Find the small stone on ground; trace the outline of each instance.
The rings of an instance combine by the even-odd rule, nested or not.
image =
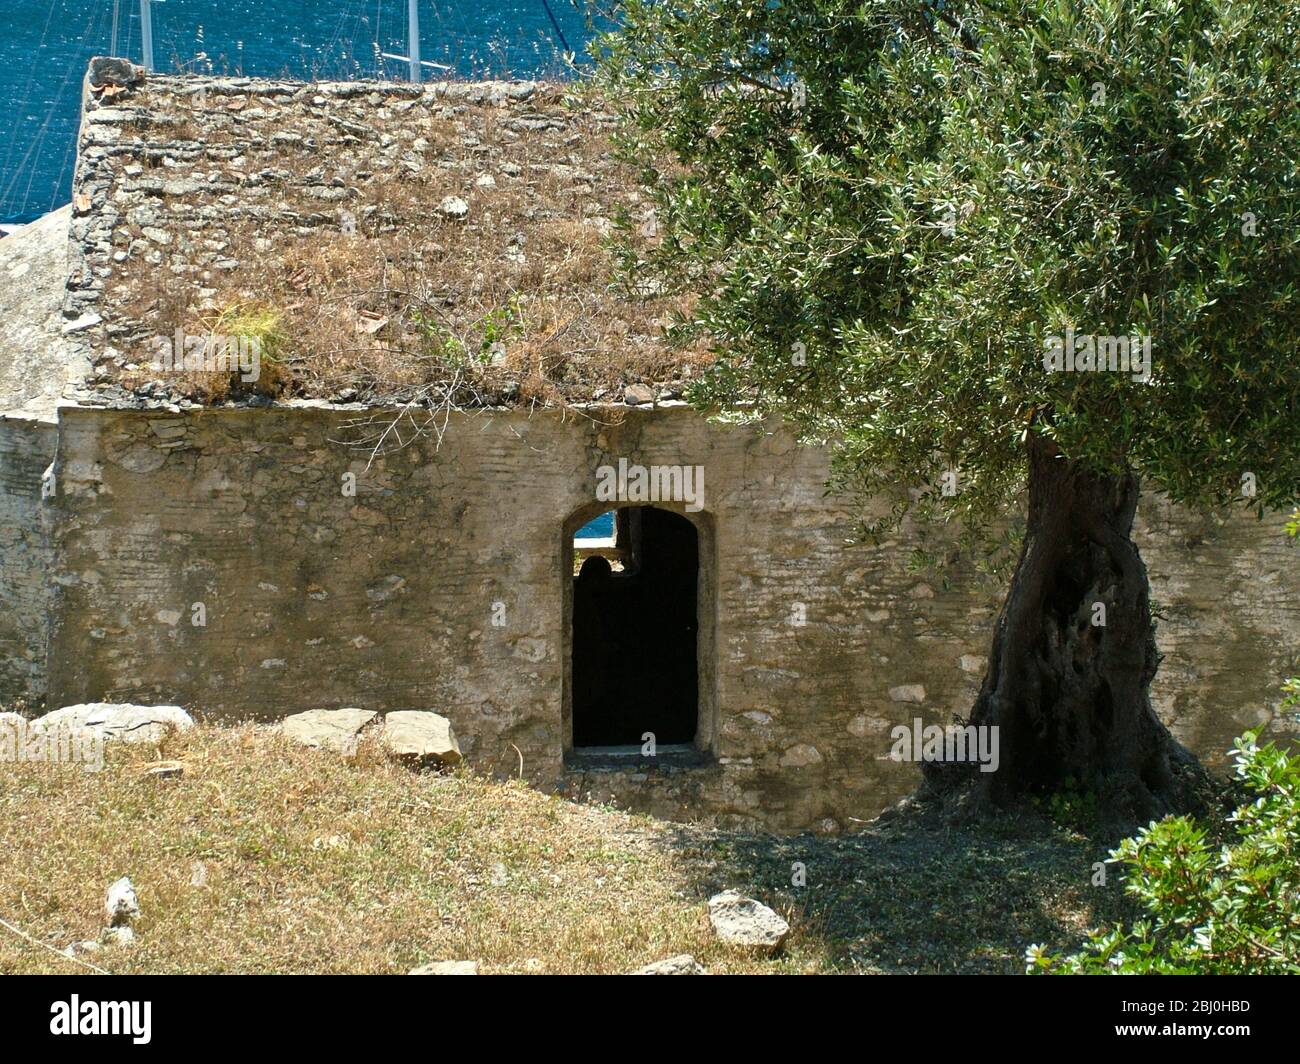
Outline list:
[[[710,922],[715,933],[722,942],[731,945],[773,954],[783,944],[790,931],[788,923],[766,905],[729,890],[712,897],[708,902]]]
[[[104,929],[100,940],[103,945],[113,947],[120,947],[132,945],[135,940],[135,932],[128,926],[116,926]]]
[[[172,728],[185,731],[193,727],[194,721],[182,708],[174,705],[144,706],[131,704],[89,703],[64,707],[29,723],[29,734],[41,735],[53,729],[60,729],[72,732],[92,732],[100,734],[106,740],[119,740],[131,743],[146,742],[159,743]]]
[[[354,708],[343,708],[335,710],[312,710],[292,715],[282,722],[282,731],[285,737],[310,748],[328,749],[339,753],[349,754],[355,751],[358,734],[379,715],[375,712]]]
[[[408,974],[415,975],[478,975],[478,963],[474,961],[438,961],[414,969]]]
[[[123,876],[111,885],[107,893],[105,908],[113,926],[124,925],[140,914],[140,908],[136,892],[129,877]]]
[[[640,975],[701,975],[706,973],[703,967],[689,954],[680,954],[645,966],[633,974]]]
[[[387,714],[380,743],[391,758],[414,763],[453,766],[460,763],[462,755],[450,723],[444,716],[428,711],[398,711]]]

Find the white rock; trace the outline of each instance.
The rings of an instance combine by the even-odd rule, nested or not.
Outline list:
[[[161,741],[172,727],[182,732],[193,727],[194,720],[179,706],[143,706],[130,704],[90,703],[65,707],[45,715],[30,723],[29,727],[32,734],[40,735],[54,729],[98,732],[106,740],[119,740],[132,743]]]
[[[701,975],[706,973],[703,968],[690,954],[681,954],[648,965],[632,974],[639,975]]]
[[[100,324],[102,320],[101,316],[92,312],[88,312],[74,320],[65,324],[62,331],[66,335],[78,332],[94,326]]]
[[[923,685],[913,684],[894,687],[889,690],[889,697],[893,702],[914,703],[923,703],[927,697]]]
[[[478,963],[474,961],[439,961],[422,966],[411,971],[409,975],[478,975]]]
[[[123,925],[106,928],[103,932],[100,941],[103,946],[118,947],[129,946],[135,942],[135,933],[129,926]]]
[[[463,759],[450,722],[439,714],[427,711],[398,711],[386,714],[381,743],[388,755],[398,760],[454,766]]]
[[[439,211],[446,217],[457,219],[463,219],[468,215],[469,209],[468,203],[464,199],[454,196],[447,196],[440,202]]]
[[[129,877],[124,876],[112,884],[107,893],[105,906],[111,925],[120,926],[128,923],[140,914],[140,908],[135,890]]]
[[[813,746],[809,744],[798,744],[785,751],[779,762],[782,767],[801,767],[822,762],[823,758],[819,751]]]
[[[784,942],[790,931],[789,924],[770,908],[755,900],[729,890],[714,896],[708,902],[710,923],[719,940],[727,944],[773,954]]]
[[[358,734],[379,715],[375,712],[354,708],[343,708],[336,710],[312,710],[290,716],[282,722],[281,728],[285,737],[308,747],[327,749],[341,753],[350,754],[355,751]]]

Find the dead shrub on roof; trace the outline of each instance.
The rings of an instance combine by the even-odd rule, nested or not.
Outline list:
[[[617,283],[608,238],[620,216],[647,217],[633,173],[612,158],[605,128],[587,111],[566,111],[559,90],[543,90],[531,101],[531,126],[514,111],[477,103],[447,107],[427,101],[403,113],[403,101],[372,109],[365,123],[348,126],[355,145],[344,151],[323,149],[336,125],[308,111],[210,94],[205,109],[186,108],[183,118],[204,161],[188,163],[202,180],[238,183],[239,195],[205,193],[186,210],[223,197],[222,216],[169,246],[129,255],[115,284],[129,295],[123,309],[137,327],[133,335],[207,329],[236,308],[274,320],[273,369],[250,389],[224,375],[187,374],[167,380],[170,391],[207,403],[261,396],[333,399],[404,410],[410,423],[384,428],[386,443],[454,408],[508,404],[570,405],[620,395],[630,382],[684,385],[711,356],[703,346],[674,347],[664,333],[674,315],[690,317],[693,298],[638,294]],[[122,360],[139,368],[122,373],[122,382],[134,387],[149,379],[148,367],[134,350]],[[221,269],[193,266],[194,242],[218,251]],[[116,241],[142,247],[141,228],[128,222]]]

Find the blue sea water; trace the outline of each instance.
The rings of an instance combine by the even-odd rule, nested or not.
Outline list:
[[[614,534],[614,514],[612,511],[601,515],[579,529],[574,537],[578,539],[597,538],[611,538]]]
[[[26,222],[69,201],[82,80],[90,56],[115,53],[141,61],[139,0],[120,0],[116,50],[113,45],[113,0],[0,0],[0,223]],[[377,58],[376,51],[405,55],[407,0],[157,0],[152,4],[155,65],[159,71],[182,70],[302,79],[406,78],[405,63]],[[545,0],[420,0],[422,59],[450,66],[455,77],[562,77],[565,46],[581,55],[592,33],[582,0],[549,0],[549,13]],[[426,69],[428,80],[449,75]]]

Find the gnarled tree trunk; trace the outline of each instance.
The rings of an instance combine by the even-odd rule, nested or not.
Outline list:
[[[1094,794],[1104,819],[1125,824],[1201,806],[1206,777],[1197,760],[1174,739],[1152,710],[1148,690],[1158,666],[1154,620],[1150,617],[1148,575],[1130,535],[1140,489],[1135,476],[1098,476],[1062,458],[1050,440],[1030,437],[1029,513],[1023,550],[997,623],[987,673],[968,723],[998,728],[999,768],[982,775],[972,765],[932,762],[923,765],[928,782],[942,790],[975,777],[985,796],[1000,805],[1024,795],[1074,789]]]

